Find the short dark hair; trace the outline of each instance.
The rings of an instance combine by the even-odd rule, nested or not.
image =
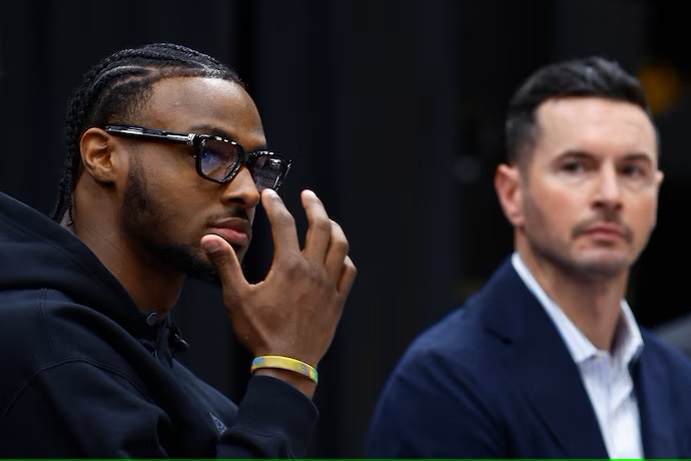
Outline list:
[[[617,62],[596,56],[567,60],[547,65],[534,72],[516,91],[509,104],[505,127],[505,136],[507,160],[511,163],[522,163],[528,159],[539,135],[539,128],[536,123],[535,111],[542,103],[551,98],[588,96],[605,98],[632,103],[644,110],[654,124],[648,103],[642,86],[636,78],[624,70]]]
[[[60,182],[57,202],[51,214],[52,219],[60,222],[72,206],[72,196],[80,170],[81,160],[79,145],[81,136],[88,128],[116,122],[126,122],[140,110],[145,107],[153,84],[162,79],[173,77],[208,77],[225,79],[245,87],[235,72],[211,56],[183,46],[170,43],[152,43],[135,48],[120,50],[103,59],[89,70],[83,77],[68,106],[65,125],[65,172]]]

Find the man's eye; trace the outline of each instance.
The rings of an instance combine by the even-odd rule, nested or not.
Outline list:
[[[572,161],[574,162],[567,162],[562,165],[562,170],[569,172],[579,172],[583,170],[584,168],[583,164],[580,162]]]
[[[647,175],[646,170],[637,165],[628,165],[622,168],[623,175],[624,173],[626,176],[635,177],[642,177]]]

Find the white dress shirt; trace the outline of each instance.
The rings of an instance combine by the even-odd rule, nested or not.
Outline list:
[[[598,420],[601,432],[610,458],[643,458],[639,413],[638,406],[629,369],[630,365],[641,353],[643,346],[643,340],[630,308],[625,300],[621,301],[621,315],[614,339],[614,346],[611,352],[596,348],[545,292],[532,275],[518,254],[514,252],[512,259],[513,266],[521,278],[543,307],[556,326],[578,368]]]

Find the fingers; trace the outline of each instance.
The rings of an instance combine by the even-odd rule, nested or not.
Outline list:
[[[262,202],[272,227],[272,234],[277,255],[301,252],[304,258],[316,267],[324,267],[330,279],[336,282],[338,293],[347,293],[353,284],[356,274],[356,270],[352,261],[348,256],[349,244],[341,225],[330,219],[322,202],[312,190],[302,190],[301,199],[308,222],[308,227],[305,239],[304,249],[300,250],[295,221],[278,195],[273,190],[267,189],[262,193]]]
[[[354,281],[357,272],[354,264],[348,254],[349,248],[349,244],[341,226],[337,222],[331,221],[332,230],[331,237],[331,242],[327,256],[326,255],[325,265],[328,272],[337,282],[337,291],[340,293],[348,293]]]
[[[340,279],[339,279],[337,287],[338,293],[342,295],[347,295],[350,291],[355,280],[357,273],[356,267],[350,257],[346,255],[343,265]]]
[[[329,244],[328,251],[325,257],[324,262],[326,268],[328,272],[333,278],[337,279],[340,275],[343,266],[344,260],[348,253],[349,249],[348,241],[341,226],[334,221],[330,220],[328,221],[330,229],[328,242]]]
[[[276,254],[288,251],[299,251],[299,245],[297,232],[294,218],[287,209],[281,198],[274,190],[268,188],[263,190],[261,195],[262,205],[267,213],[267,217],[271,225],[272,235]]]
[[[262,282],[250,285],[245,280],[236,257],[228,243],[209,234],[203,238],[202,245],[212,261],[219,269],[224,285],[224,298],[236,336],[254,355],[284,355],[297,358],[308,363],[317,364],[331,343],[356,274],[355,267],[348,256],[349,244],[343,231],[338,224],[330,220],[322,203],[313,192],[306,190],[301,193],[302,203],[309,223],[304,245],[301,249],[294,218],[274,191],[267,189],[262,192],[262,203],[271,225],[275,251],[270,270]],[[315,390],[313,386],[304,392],[309,395]],[[237,291],[226,290],[226,285]],[[240,279],[241,283],[235,283],[234,279]]]
[[[326,270],[332,280],[336,280],[339,293],[349,291],[355,277],[356,272],[355,267],[348,255],[349,243],[341,226],[329,218],[321,200],[311,190],[303,190],[301,197],[309,224],[305,240],[305,245],[303,253],[306,258],[314,263],[321,265],[323,263]]]
[[[208,234],[203,236],[200,242],[202,248],[205,252],[207,257],[216,269],[222,284],[224,292],[224,296],[237,296],[238,292],[242,287],[242,283],[247,284],[240,264],[234,250],[229,243],[219,236],[212,234]]]
[[[308,260],[317,263],[325,262],[325,255],[330,245],[330,241],[332,234],[332,223],[321,201],[312,190],[304,190],[301,195],[301,198],[308,222],[308,226],[303,253]]]

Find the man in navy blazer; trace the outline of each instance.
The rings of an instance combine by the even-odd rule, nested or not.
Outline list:
[[[630,269],[644,248],[656,224],[658,193],[663,177],[658,165],[658,138],[645,96],[639,82],[613,61],[592,57],[555,63],[537,70],[518,90],[510,103],[506,126],[508,162],[497,167],[494,185],[505,215],[514,227],[514,254],[508,256],[482,288],[463,305],[419,336],[410,346],[387,381],[373,414],[365,456],[384,458],[691,458],[691,361],[638,325],[625,298]]]

